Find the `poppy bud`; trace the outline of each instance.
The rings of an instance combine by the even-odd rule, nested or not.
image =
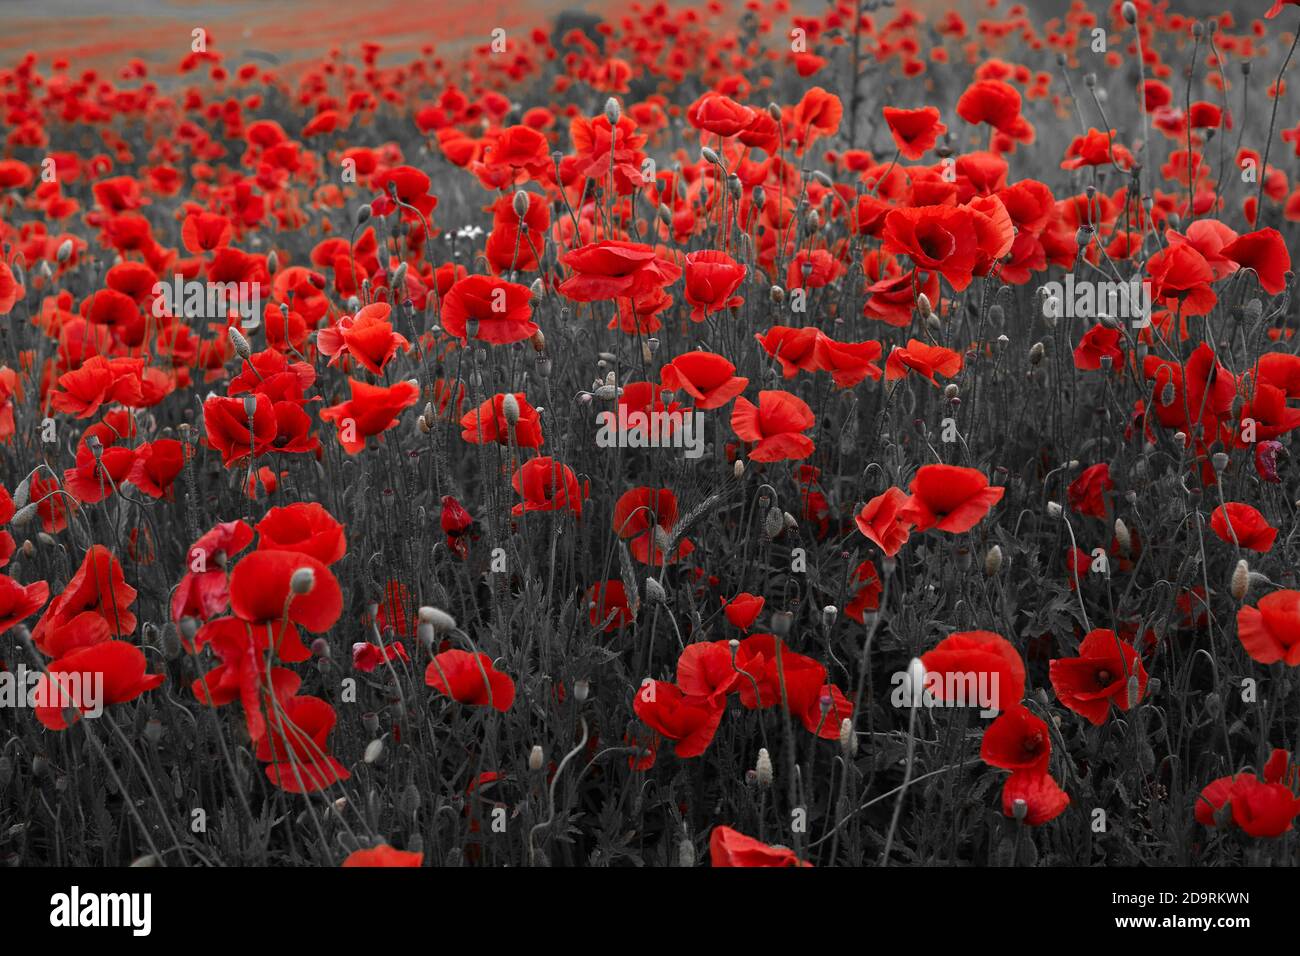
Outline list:
[[[69,238],[63,241],[59,246],[56,253],[56,259],[61,264],[67,262],[71,257],[74,250],[73,240]]]
[[[373,736],[378,733],[380,724],[378,714],[374,712],[367,712],[362,715],[363,726],[367,733]]]
[[[1131,674],[1127,683],[1126,694],[1127,706],[1131,708],[1137,705],[1140,700],[1140,686],[1137,674]]]
[[[372,215],[372,207],[368,204],[364,204],[357,209],[353,224],[358,227],[368,221]]]
[[[999,545],[995,544],[986,552],[985,567],[985,572],[987,577],[993,577],[997,575],[1001,569],[1003,562],[1003,554]]]
[[[1135,24],[1137,16],[1137,10],[1135,4],[1130,0],[1125,0],[1121,8],[1122,16],[1126,23],[1131,25]]]
[[[740,479],[743,477],[745,469],[744,462],[738,459],[734,464],[733,469],[733,474],[736,479]]]
[[[606,400],[617,398],[621,391],[616,386],[610,385],[604,385],[595,390],[594,395],[597,399]]]
[[[509,426],[513,429],[519,422],[521,413],[518,401],[513,393],[505,393],[502,404],[502,414]]]
[[[1249,591],[1250,583],[1250,571],[1248,563],[1245,559],[1240,559],[1237,564],[1231,578],[1231,595],[1239,602],[1244,600]]]
[[[1061,517],[1063,512],[1061,505],[1054,501],[1049,501],[1047,504],[1046,509],[1048,516],[1054,519]]]
[[[330,645],[327,639],[320,637],[312,641],[311,650],[313,656],[323,659],[329,659],[331,655]]]
[[[621,118],[621,107],[615,97],[608,98],[604,108],[604,114],[606,118],[612,126],[617,125]]]
[[[946,386],[944,391],[945,399],[952,401],[958,398],[960,389],[956,384],[951,383]]]
[[[384,747],[382,738],[376,738],[367,745],[363,754],[363,761],[368,764],[372,764],[378,761],[383,754]]]
[[[755,767],[755,771],[756,781],[759,786],[767,787],[772,785],[773,779],[773,767],[769,753],[766,748],[760,748]]]
[[[678,848],[678,866],[684,868],[690,868],[694,867],[696,858],[694,846],[689,839],[684,837],[679,841]]]
[[[296,595],[305,595],[311,592],[315,585],[315,571],[310,567],[301,567],[294,571],[291,577],[290,586],[292,592]]]
[[[1043,343],[1040,341],[1034,344],[1029,351],[1028,358],[1031,365],[1038,365],[1042,360],[1045,353],[1045,348]]]
[[[242,402],[245,414],[251,421],[255,416],[257,405],[257,400],[253,395],[246,396]]]
[[[1117,517],[1114,524],[1114,531],[1116,539],[1122,554],[1127,555],[1131,554],[1131,536],[1124,521]]]
[[[1022,822],[1026,819],[1028,812],[1028,806],[1027,801],[1022,798],[1016,798],[1013,802],[1012,806],[1013,816],[1018,822]]]
[[[590,689],[589,680],[581,679],[574,682],[573,689],[573,693],[575,700],[579,703],[585,702],[589,695]]]
[[[278,255],[277,251],[273,249],[267,256],[267,272],[273,275],[278,271]]]
[[[150,718],[146,723],[144,729],[144,735],[148,743],[156,746],[162,737],[163,731],[163,726],[160,720],[156,718]]]
[[[10,524],[15,527],[22,527],[29,523],[37,513],[39,506],[35,503],[31,503],[19,509],[11,519]]]
[[[822,622],[824,627],[828,629],[834,626],[838,615],[838,608],[833,605],[827,605],[822,610]]]
[[[457,625],[456,620],[448,613],[440,609],[424,606],[419,609],[418,614],[420,622],[432,626],[435,631],[448,631],[456,629]]]
[[[227,330],[228,337],[236,354],[243,360],[249,359],[251,352],[250,344],[245,336],[235,326],[230,326]]]
[[[531,749],[528,761],[528,766],[530,771],[540,771],[544,765],[544,755],[543,748],[539,745],[534,745]]]
[[[771,625],[772,631],[777,637],[784,638],[788,636],[790,632],[793,620],[793,614],[788,611],[779,611],[772,614]]]
[[[770,287],[769,294],[770,300],[775,304],[780,304],[784,301],[785,295],[784,289],[778,285],[774,285]]]
[[[521,189],[516,191],[513,197],[512,205],[513,210],[520,220],[523,220],[529,209],[529,198],[528,193]]]
[[[785,521],[783,512],[779,508],[774,506],[766,514],[764,525],[764,532],[767,538],[774,539],[779,536],[785,527]]]
[[[648,602],[662,604],[666,603],[666,594],[661,584],[653,577],[646,577],[645,584],[646,597]]]
[[[905,694],[904,699],[909,699],[913,702],[913,706],[919,705],[922,700],[922,695],[926,679],[926,669],[920,658],[913,658],[909,663],[905,679]]]
[[[841,721],[839,732],[839,741],[842,752],[846,758],[852,758],[856,756],[858,745],[857,734],[853,727],[851,719],[846,718]]]
[[[721,165],[721,160],[717,153],[709,147],[706,146],[701,148],[701,155],[704,160],[714,165]]]

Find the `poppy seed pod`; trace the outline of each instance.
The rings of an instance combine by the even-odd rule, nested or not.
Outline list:
[[[794,616],[790,611],[778,611],[772,614],[771,621],[772,632],[779,638],[786,638],[790,633]]]
[[[1026,800],[1022,798],[1016,798],[1012,804],[1013,816],[1019,822],[1023,822],[1026,818],[1028,814],[1028,804]]]
[[[826,605],[822,610],[822,622],[824,627],[828,629],[833,628],[838,616],[838,608],[833,605]]]
[[[773,765],[768,750],[762,747],[759,751],[755,767],[755,773],[756,781],[759,786],[766,787],[771,786],[773,779]]]
[[[678,865],[682,868],[690,868],[694,867],[696,859],[695,850],[691,841],[684,837],[678,842]]]
[[[315,587],[316,580],[314,568],[309,567],[300,567],[293,572],[290,582],[290,588],[293,594],[301,596],[310,593]]]

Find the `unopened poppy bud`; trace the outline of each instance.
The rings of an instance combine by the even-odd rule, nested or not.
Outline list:
[[[22,527],[26,525],[36,516],[39,506],[35,503],[31,503],[17,510],[11,519],[10,524],[15,527]]]
[[[516,397],[513,393],[506,393],[503,399],[502,406],[502,414],[509,426],[513,429],[519,422],[521,413],[518,401]]]
[[[610,400],[618,397],[620,391],[616,386],[610,385],[604,385],[594,391],[594,397],[603,400]]]
[[[529,197],[527,192],[521,189],[516,191],[513,197],[512,204],[513,211],[522,221],[529,210]]]
[[[370,204],[364,204],[358,208],[355,216],[354,223],[356,226],[360,226],[369,220],[372,215],[372,208]]]
[[[1137,10],[1135,4],[1130,0],[1125,0],[1121,8],[1122,16],[1126,23],[1131,25],[1135,24],[1137,16]]]
[[[834,626],[838,616],[838,608],[833,605],[825,605],[822,610],[822,622],[824,627],[828,629]]]
[[[590,682],[584,679],[580,679],[574,682],[573,689],[573,694],[575,699],[578,703],[582,703],[586,701],[590,692]]]
[[[841,722],[839,730],[839,742],[842,752],[846,758],[852,758],[856,755],[858,748],[858,738],[851,719],[845,718]]]
[[[733,473],[735,478],[739,479],[743,477],[745,469],[744,461],[737,459],[733,466]]]
[[[771,625],[772,631],[777,637],[784,638],[788,636],[791,630],[793,619],[793,614],[789,611],[776,611],[771,618]]]
[[[755,767],[756,782],[760,786],[766,787],[771,786],[773,779],[773,765],[768,750],[762,747],[759,751]]]
[[[61,264],[67,262],[71,257],[74,250],[73,240],[69,238],[63,241],[59,246],[56,253],[56,259]]]
[[[1140,686],[1137,674],[1131,674],[1127,683],[1126,693],[1127,707],[1131,708],[1137,705],[1140,700]]]
[[[1016,820],[1022,822],[1026,819],[1028,812],[1028,806],[1027,801],[1022,798],[1016,798],[1013,802],[1012,806],[1013,816]]]
[[[1045,348],[1043,343],[1040,341],[1034,344],[1029,351],[1028,359],[1031,365],[1038,365],[1042,360],[1045,353]]]
[[[690,868],[694,867],[696,859],[695,849],[692,843],[689,839],[683,837],[678,844],[678,866],[684,868]]]
[[[1047,515],[1053,519],[1061,517],[1063,512],[1062,507],[1060,504],[1054,501],[1048,501],[1046,507]]]
[[[327,659],[331,657],[331,652],[330,645],[327,639],[323,637],[317,637],[311,644],[311,652],[316,658]]]
[[[1116,518],[1114,525],[1114,529],[1115,537],[1119,546],[1121,553],[1127,556],[1131,553],[1131,535],[1124,521],[1120,518]]]
[[[152,745],[157,745],[163,734],[163,726],[161,721],[156,718],[150,718],[146,723],[144,729],[144,735],[147,742]]]
[[[647,601],[651,603],[663,604],[666,603],[666,593],[660,583],[653,577],[647,577],[645,580],[645,588]]]
[[[770,287],[769,293],[770,299],[774,304],[779,304],[783,302],[785,297],[784,289],[778,285],[774,285]]]
[[[363,759],[365,763],[372,764],[379,760],[382,756],[384,751],[384,746],[382,738],[376,738],[367,745],[363,754]]]
[[[310,567],[300,567],[293,572],[290,583],[291,591],[296,595],[305,595],[311,592],[315,585],[315,571]]]
[[[30,489],[30,477],[23,479],[16,488],[12,496],[12,502],[15,508],[23,508],[29,503]]]
[[[621,118],[621,108],[619,103],[615,97],[608,98],[604,108],[604,115],[612,126],[618,124]]]
[[[272,250],[267,257],[267,270],[269,274],[274,275],[278,270],[278,254],[276,250]]]
[[[946,386],[944,392],[945,399],[951,401],[958,398],[960,391],[959,387],[955,384],[951,383]]]
[[[774,539],[779,536],[785,527],[784,515],[780,508],[773,506],[766,514],[764,526],[764,532],[769,539]]]
[[[251,347],[246,337],[235,326],[230,326],[227,330],[228,337],[235,352],[241,359],[248,360],[251,354]]]
[[[535,772],[541,770],[544,765],[544,755],[543,748],[539,745],[534,745],[531,749],[528,761],[529,770]]]
[[[421,622],[430,625],[437,631],[447,631],[454,630],[457,626],[456,619],[443,610],[425,605],[418,610],[418,617]]]
[[[1239,602],[1244,600],[1249,591],[1250,583],[1250,569],[1248,563],[1245,559],[1240,559],[1237,564],[1231,578],[1231,595]]]
[[[987,577],[994,577],[1000,572],[1003,562],[1003,554],[999,545],[995,544],[991,546],[986,554],[985,563],[985,572]]]

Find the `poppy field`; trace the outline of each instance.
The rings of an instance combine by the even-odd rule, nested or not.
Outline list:
[[[199,22],[166,48],[91,66],[45,51],[0,64],[0,859],[10,866],[982,867],[1295,865],[1300,804],[1300,474],[1289,450],[1300,421],[1300,348],[1290,247],[1300,230],[1300,101],[1292,88],[1300,0],[1192,16],[1171,0],[1075,1],[1052,10],[992,0],[961,10],[867,0],[664,3],[537,14],[535,25],[475,23],[467,41],[387,43],[348,31],[326,52],[267,58]]]

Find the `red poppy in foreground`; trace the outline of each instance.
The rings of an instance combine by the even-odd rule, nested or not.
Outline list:
[[[1008,817],[1017,818],[1019,808],[1023,808],[1023,822],[1030,826],[1040,826],[1056,818],[1069,806],[1070,798],[1049,773],[1040,769],[1016,771],[1004,783],[1002,795],[1003,813]]]
[[[626,298],[636,299],[675,282],[681,274],[681,268],[660,257],[654,248],[643,244],[616,240],[604,240],[583,246],[561,257],[560,262],[575,272],[561,283],[558,292],[575,301],[586,302]]]
[[[940,121],[940,112],[936,107],[928,106],[917,109],[900,109],[886,106],[883,110],[883,115],[899,151],[904,158],[915,161],[921,159],[924,154],[935,146],[938,137],[947,133],[947,126]]]
[[[1132,645],[1120,640],[1112,629],[1094,629],[1084,639],[1075,657],[1051,660],[1049,667],[1050,680],[1060,702],[1095,725],[1100,725],[1105,721],[1112,703],[1121,711],[1127,711],[1144,697],[1148,679],[1144,666]],[[1130,695],[1130,683],[1136,677],[1136,694]]]
[[[684,391],[694,402],[695,408],[702,410],[718,408],[726,404],[742,392],[748,384],[748,378],[735,376],[736,366],[723,357],[714,353],[696,350],[679,356],[660,370],[660,379],[663,386]]]
[[[36,688],[37,702],[35,717],[50,730],[66,730],[65,709],[74,708],[82,714],[97,714],[100,708],[133,700],[164,683],[165,674],[147,674],[145,654],[132,644],[118,640],[108,640],[77,649],[50,663],[47,674],[40,674]]]
[[[1211,516],[1210,527],[1219,538],[1228,543],[1263,553],[1268,552],[1272,548],[1277,532],[1259,511],[1250,505],[1238,502],[1229,502],[1215,509]]]
[[[230,578],[231,608],[241,620],[255,624],[278,624],[284,619],[317,634],[326,631],[335,624],[342,612],[342,593],[336,577],[325,564],[308,554],[292,551],[259,550],[250,553],[236,564]]]
[[[696,757],[704,753],[712,741],[724,711],[724,703],[706,696],[688,695],[677,685],[664,681],[649,680],[637,690],[633,702],[633,709],[639,719],[664,737],[675,742],[674,753],[681,758]]]
[[[983,736],[980,754],[982,759],[991,766],[1014,771],[1031,770],[1046,771],[1050,759],[1051,743],[1049,730],[1046,723],[1019,703],[1010,707],[989,725]]]
[[[126,583],[121,564],[103,545],[95,544],[88,550],[79,569],[57,597],[51,603],[32,631],[32,637],[38,649],[47,654],[46,634],[83,613],[89,612],[102,618],[109,630],[110,636],[129,635],[135,630],[137,618],[129,609],[137,594],[136,589]]]
[[[781,846],[771,846],[727,826],[715,826],[710,836],[710,858],[712,867],[800,867],[811,868],[813,864],[799,859],[792,850]]]
[[[1020,655],[1006,639],[993,632],[978,630],[952,633],[920,658],[926,673],[926,687],[938,701],[950,701],[953,705],[989,707],[1001,711],[1005,711],[1020,703],[1024,695],[1026,670]],[[968,699],[972,694],[981,699]]]
[[[1001,500],[1006,490],[1002,487],[991,487],[985,475],[976,469],[943,464],[921,466],[910,484],[911,496],[899,512],[899,518],[914,524],[918,533],[932,528],[952,533],[968,531],[985,517],[994,504]]]
[[[1289,666],[1300,666],[1300,590],[1277,590],[1261,598],[1255,607],[1246,606],[1239,609],[1237,616],[1238,637],[1249,656],[1261,664],[1284,663]]]
[[[336,712],[325,700],[311,696],[293,696],[284,700],[278,708],[271,709],[267,716],[267,733],[259,740],[256,755],[259,760],[267,762],[266,775],[273,784],[288,793],[313,793],[350,778],[350,773],[328,751],[327,739],[337,720]]]
[[[426,669],[425,683],[440,693],[464,704],[475,705],[489,705],[502,712],[508,711],[513,703],[516,690],[514,681],[507,675],[494,669],[491,658],[484,654],[474,654],[453,648],[436,655]]]
[[[341,866],[354,868],[365,867],[406,867],[417,868],[423,865],[424,854],[420,852],[399,851],[385,843],[373,848],[356,850],[345,859]]]
[[[343,557],[347,548],[343,526],[322,506],[315,502],[296,502],[290,505],[271,508],[255,528],[259,535],[258,550],[267,550],[296,552],[308,555],[325,564],[332,564]]]
[[[815,446],[812,440],[802,433],[816,424],[816,418],[810,407],[800,398],[785,391],[761,391],[757,407],[742,396],[737,398],[731,416],[731,427],[742,441],[756,443],[749,453],[750,460],[762,462],[805,459],[814,452]]]
[[[538,331],[538,326],[532,321],[531,294],[526,286],[489,276],[470,275],[454,283],[442,300],[440,317],[444,329],[465,344],[471,337],[490,344],[502,345],[529,339]]]

